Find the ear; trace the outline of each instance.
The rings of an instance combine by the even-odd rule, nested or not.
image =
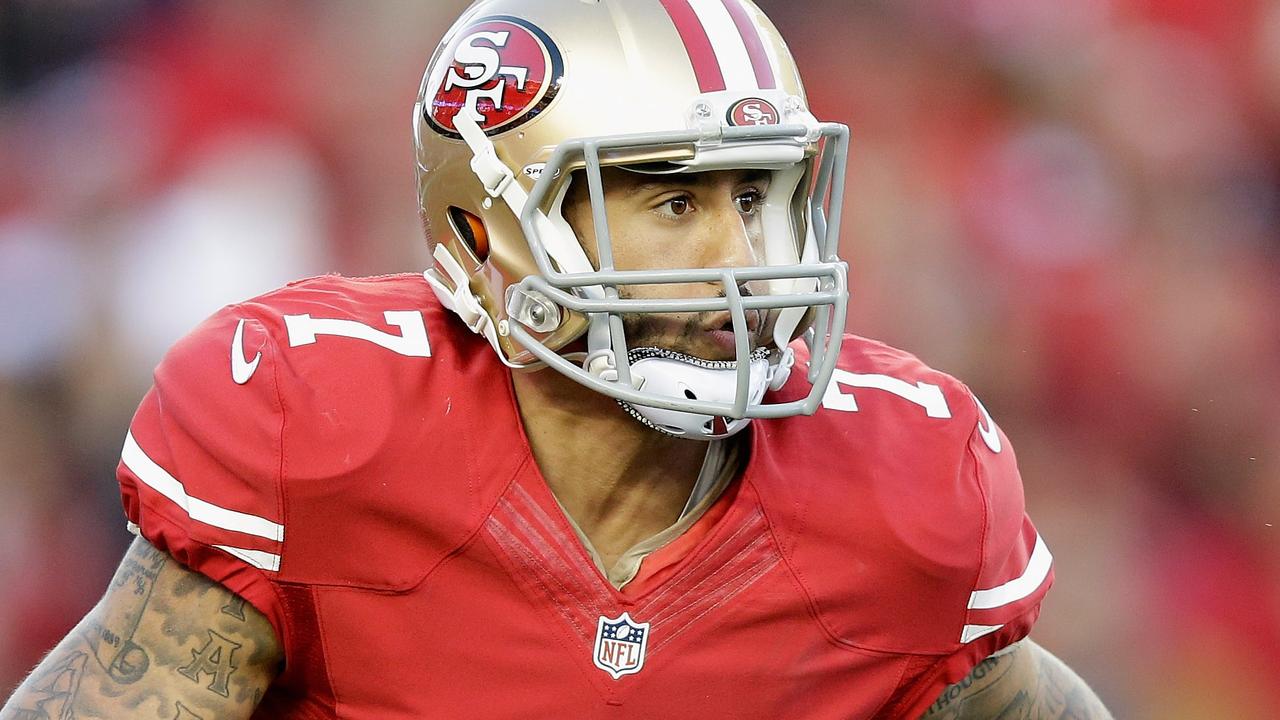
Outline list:
[[[454,206],[449,206],[448,211],[450,220],[459,237],[471,251],[477,261],[482,263],[488,258],[489,252],[488,233],[481,219],[473,214]]]

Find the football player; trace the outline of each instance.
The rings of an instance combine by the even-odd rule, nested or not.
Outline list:
[[[218,312],[168,352],[126,435],[118,476],[135,541],[103,599],[12,696],[0,717],[212,718],[882,718],[1109,717],[1080,678],[1027,638],[1052,579],[1052,555],[1025,514],[1021,483],[1009,441],[966,387],[902,351],[844,333],[846,267],[836,254],[848,131],[811,115],[793,59],[773,26],[748,0],[480,0],[456,22],[429,63],[414,116],[421,209],[434,262],[424,275],[310,278]]]

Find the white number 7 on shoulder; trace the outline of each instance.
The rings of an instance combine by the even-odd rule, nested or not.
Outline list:
[[[319,335],[341,336],[371,342],[398,354],[411,357],[431,357],[431,351],[423,317],[420,311],[385,311],[384,315],[387,325],[400,328],[400,335],[376,329],[358,321],[343,319],[313,318],[310,314],[284,315],[291,348],[314,343]]]
[[[854,388],[864,388],[875,389],[891,393],[924,408],[928,417],[947,419],[952,415],[942,390],[936,385],[923,382],[912,384],[899,379],[880,374],[859,374],[836,368],[822,400],[823,408],[856,413],[859,409],[853,393],[843,392],[838,385],[842,384]]]

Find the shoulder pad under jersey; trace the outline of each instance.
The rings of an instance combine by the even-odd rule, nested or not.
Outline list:
[[[852,335],[845,339],[837,371],[815,415],[759,423],[752,481],[757,486],[788,562],[813,599],[822,623],[842,642],[877,651],[942,655],[963,652],[979,659],[1027,634],[1052,579],[1050,554],[1025,513],[1022,483],[1011,444],[968,388],[950,376],[932,369],[908,353]],[[795,379],[780,394],[798,396],[808,387]],[[796,376],[808,369],[802,355]]]
[[[341,585],[393,591],[414,586],[480,523],[489,487],[477,478],[510,477],[520,459],[508,450],[519,426],[489,421],[510,405],[507,376],[489,348],[442,310],[420,275],[352,279],[332,275],[309,279],[219,311],[174,346],[155,371],[154,382],[131,423],[118,472],[127,514],[153,544],[254,602],[271,617],[279,613],[269,585],[276,582]]]

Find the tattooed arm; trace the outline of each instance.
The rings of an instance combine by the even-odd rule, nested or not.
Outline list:
[[[1111,720],[1112,716],[1082,679],[1057,658],[1028,639],[1017,644],[1007,653],[995,655],[984,660],[964,679],[946,689],[920,720],[1089,720]]]
[[[0,711],[0,720],[48,720],[148,717],[194,720],[249,718],[269,683],[273,680],[284,657],[273,629],[261,613],[221,586],[180,565],[139,537],[128,550],[104,597],[23,682]]]

